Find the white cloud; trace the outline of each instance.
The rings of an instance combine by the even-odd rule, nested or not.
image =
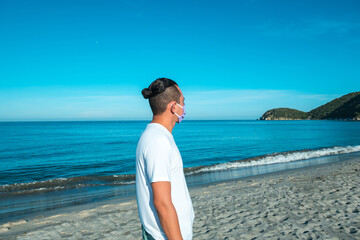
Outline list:
[[[189,109],[189,115],[191,118],[198,119],[208,118],[213,119],[225,119],[234,118],[240,119],[244,118],[249,119],[255,119],[261,116],[266,111],[273,108],[283,107],[292,108],[304,111],[309,111],[341,95],[332,95],[307,93],[291,90],[245,89],[247,90],[230,90],[208,91],[186,91],[184,92],[186,99],[187,109]]]
[[[0,103],[1,121],[18,120],[112,120],[151,119],[151,111],[147,101],[133,91],[133,95],[130,94],[114,95],[114,89],[98,91],[99,90],[81,92],[71,91],[63,92],[58,90],[58,94],[50,94],[46,91],[24,94],[24,93],[11,96],[0,96]],[[186,119],[254,119],[258,118],[266,111],[272,108],[282,107],[295,108],[304,111],[308,111],[342,95],[330,94],[320,94],[308,93],[291,90],[248,89],[232,90],[195,91],[183,89],[186,100],[187,114]]]

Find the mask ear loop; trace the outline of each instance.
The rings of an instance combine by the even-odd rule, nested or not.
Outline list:
[[[174,102],[171,106],[171,110],[173,113],[174,114],[179,118],[180,117],[176,112],[172,111],[172,108],[174,104],[175,104],[179,105],[178,103]],[[181,106],[182,105],[180,105],[180,106]]]

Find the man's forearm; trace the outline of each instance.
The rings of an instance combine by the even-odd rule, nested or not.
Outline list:
[[[172,203],[160,203],[162,204],[155,205],[159,218],[161,224],[164,231],[166,235],[169,240],[182,240],[182,238],[179,223],[178,218],[175,207],[174,207]]]

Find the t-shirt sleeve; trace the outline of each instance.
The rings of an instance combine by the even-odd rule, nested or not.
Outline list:
[[[158,138],[151,143],[147,148],[145,156],[146,173],[150,182],[166,181],[171,182],[171,173],[170,175],[171,167],[171,146],[169,142],[166,138]]]

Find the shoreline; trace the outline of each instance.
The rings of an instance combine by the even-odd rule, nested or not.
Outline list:
[[[235,239],[239,236],[243,239],[252,239],[257,237],[273,239],[277,236],[281,239],[293,239],[304,237],[335,239],[355,239],[360,237],[360,221],[358,217],[360,208],[358,195],[360,179],[360,157],[320,165],[263,174],[239,179],[227,180],[215,183],[189,187],[190,194],[193,202],[195,212],[194,233],[194,239]],[[123,200],[115,199],[82,206],[74,206],[41,215],[27,221],[25,219],[0,225],[0,239],[98,239],[118,239],[122,237],[129,239],[139,239],[141,235],[135,196]]]
[[[25,219],[30,220],[38,215],[47,216],[55,213],[69,211],[66,209],[84,209],[89,208],[110,202],[122,202],[135,196],[135,184],[107,185],[103,186],[89,186],[85,188],[76,188],[64,189],[57,191],[46,191],[31,193],[11,194],[7,197],[4,193],[0,199],[0,225],[9,222],[14,222],[18,220]],[[200,168],[207,170],[207,171],[194,174],[186,175],[186,180],[189,188],[206,186],[221,182],[247,178],[254,175],[260,175],[292,169],[302,168],[325,163],[342,161],[351,158],[360,157],[360,144],[353,146],[341,147],[335,146],[330,148],[308,149],[293,151],[282,152],[259,156],[241,160],[217,164],[209,166],[205,165]]]

